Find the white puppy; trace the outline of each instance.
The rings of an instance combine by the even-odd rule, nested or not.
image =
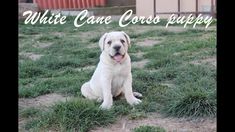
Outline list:
[[[133,95],[139,96],[143,96],[139,93],[135,92],[133,94],[132,87],[131,61],[130,57],[127,52],[130,45],[130,39],[128,35],[124,32],[110,32],[106,33],[100,38],[99,43],[102,52],[100,56],[100,60],[96,69],[90,81],[87,82],[82,85],[81,90],[82,95],[89,99],[96,100],[100,101],[103,100],[103,102],[100,107],[104,109],[108,109],[112,106],[113,102],[113,98],[123,93],[128,103],[131,105],[139,104],[142,101],[138,99]]]

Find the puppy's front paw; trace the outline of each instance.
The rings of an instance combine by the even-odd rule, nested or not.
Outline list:
[[[136,105],[142,102],[140,99],[134,98],[133,99],[128,101],[129,104],[132,105]]]
[[[143,96],[141,93],[137,92],[133,92],[133,95],[137,98],[142,98]]]
[[[101,109],[110,109],[112,105],[111,103],[105,103],[103,102],[100,106]]]

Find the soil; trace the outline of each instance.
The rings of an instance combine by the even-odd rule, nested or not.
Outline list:
[[[132,64],[132,68],[144,68],[144,66],[150,61],[148,59],[144,59],[140,61],[132,62],[131,66]]]
[[[156,40],[146,39],[143,41],[137,42],[136,45],[141,46],[146,46],[144,47],[149,46],[153,46],[160,43],[162,41]]]
[[[53,93],[52,94],[48,94],[39,96],[35,98],[20,98],[18,102],[19,106],[20,107],[27,108],[31,107],[40,108],[50,106],[55,103],[57,102],[64,101],[65,101],[71,98],[72,97],[65,97],[59,94]]]
[[[41,58],[43,55],[32,53],[21,53],[18,55],[22,55],[26,57],[31,59],[31,60],[35,61]]]
[[[61,102],[59,101],[65,102],[65,101],[70,99],[73,97],[65,97],[59,94],[53,93],[52,94],[48,94],[39,96],[35,98],[19,98],[18,105],[19,107],[25,109],[23,108],[28,108],[32,107],[40,109],[46,110],[46,108],[56,103],[57,102]],[[19,118],[18,121],[18,125],[19,125],[18,127],[20,132],[21,132],[25,131],[23,127],[25,124],[29,119],[25,118]]]
[[[90,131],[91,132],[131,132],[133,129],[142,125],[156,126],[163,127],[168,132],[216,132],[216,120],[214,119],[206,119],[194,120],[177,118],[173,118],[163,117],[161,114],[157,113],[151,113],[147,118],[136,120],[131,120],[127,118],[129,117],[122,117],[116,121],[117,122],[106,127],[98,127]]]
[[[75,70],[77,71],[88,70],[92,70],[96,68],[96,66],[90,65],[92,66],[88,66],[80,68],[76,68]]]
[[[90,43],[92,44],[87,44],[87,48],[91,49],[94,48],[99,48],[99,47],[98,43]]]
[[[62,37],[66,35],[66,34],[62,32],[54,32],[51,34],[55,36]]]
[[[136,53],[132,53],[130,54],[139,58],[142,58],[145,53],[144,52],[140,52],[140,51]]]
[[[40,48],[46,48],[52,45],[54,43],[38,43],[34,45],[33,46],[33,47]]]
[[[202,60],[197,60],[190,62],[192,64],[199,65],[207,63],[211,65],[216,67],[216,58],[214,57],[210,57],[212,58],[200,59]]]

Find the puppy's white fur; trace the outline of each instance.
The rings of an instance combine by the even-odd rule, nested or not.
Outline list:
[[[99,43],[102,52],[100,56],[100,60],[96,69],[91,79],[87,82],[82,85],[81,90],[82,95],[89,99],[100,101],[104,101],[103,102],[100,107],[104,109],[108,109],[112,106],[113,102],[113,97],[120,95],[122,93],[124,93],[126,99],[129,104],[132,105],[138,104],[142,101],[138,99],[133,95],[132,86],[131,61],[129,56],[127,52],[130,45],[130,39],[128,35],[124,32],[109,32],[111,33],[106,33],[100,38]],[[119,52],[122,57],[121,61],[118,61],[113,58],[118,50],[115,50],[115,46],[119,46],[120,47]]]

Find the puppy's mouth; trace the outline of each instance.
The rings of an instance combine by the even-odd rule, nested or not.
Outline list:
[[[110,57],[114,60],[119,63],[120,62],[121,62],[125,55],[126,54],[123,55],[119,53],[117,53],[113,56],[110,55]]]

